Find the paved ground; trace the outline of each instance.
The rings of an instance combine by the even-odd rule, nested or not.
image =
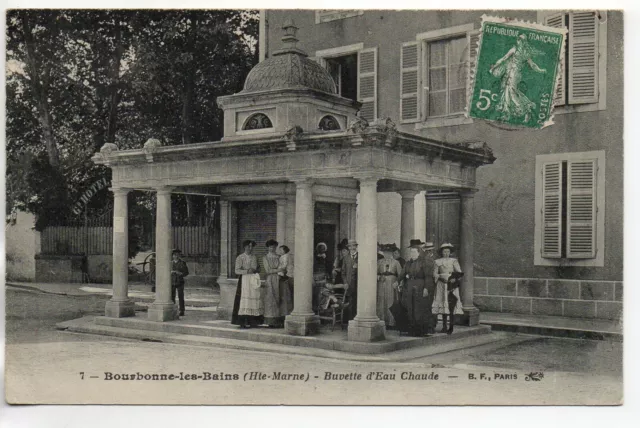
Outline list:
[[[6,375],[7,398],[11,402],[56,403],[228,403],[257,403],[407,404],[489,403],[516,404],[605,404],[620,403],[622,393],[621,342],[613,342],[531,337],[524,341],[507,341],[501,346],[496,344],[431,356],[402,363],[354,362],[308,356],[144,342],[56,331],[55,323],[85,315],[102,313],[107,296],[59,296],[24,290],[8,289],[6,295],[7,306]],[[106,380],[109,374],[138,374],[152,374],[196,375],[202,378],[195,380],[138,381]],[[213,374],[238,376],[238,380],[204,380]],[[274,373],[301,376],[303,380],[278,380]],[[381,379],[369,381],[365,377],[372,372]],[[435,377],[440,379],[401,379],[408,377]],[[525,380],[532,373],[543,373],[532,376],[541,380]],[[250,372],[262,372],[253,379]],[[332,380],[324,380],[329,371]],[[269,378],[257,380],[263,374]]]

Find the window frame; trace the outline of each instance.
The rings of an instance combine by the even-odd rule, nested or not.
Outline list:
[[[597,46],[598,64],[597,75],[598,73],[598,101],[594,103],[580,104],[568,104],[568,100],[564,105],[554,106],[554,114],[560,115],[570,113],[588,112],[606,110],[607,86],[607,24],[608,20],[606,16],[607,11],[597,11],[606,17],[599,21],[598,34],[597,33],[598,42]],[[554,10],[550,11],[537,11],[537,22],[544,25],[546,16],[559,13],[567,14],[571,12],[570,10]],[[568,55],[568,44],[565,47],[565,56]],[[565,98],[567,90],[567,83],[565,78]],[[564,68],[569,66],[565,58]],[[571,37],[570,32],[567,37]]]
[[[374,77],[374,86],[373,105],[374,121],[379,119],[378,108],[378,77],[379,73],[378,66],[378,47],[365,48],[363,42],[315,51],[315,55],[312,59],[319,63],[323,67],[327,70],[327,64],[326,60],[333,58],[356,54],[358,55],[357,62],[357,85],[356,89],[358,101],[365,102],[361,100],[361,89],[360,85],[363,74],[360,69],[361,61],[360,55],[365,53],[374,52],[375,58],[373,75]]]
[[[318,24],[339,20],[360,16],[364,14],[364,10],[315,10],[315,23]]]
[[[605,163],[606,159],[604,150],[598,151],[559,153],[536,156],[535,173],[535,199],[534,254],[534,266],[569,266],[592,267],[604,267],[605,237]],[[542,256],[543,208],[543,167],[546,162],[571,162],[594,159],[597,163],[595,190],[595,201],[596,221],[595,244],[596,252],[593,258],[576,259],[572,258],[550,258]],[[566,236],[563,230],[562,240],[566,242]]]
[[[464,110],[457,113],[438,116],[427,116],[427,109],[428,97],[426,84],[428,81],[428,43],[461,37],[466,37],[468,44],[470,35],[475,29],[473,23],[460,25],[416,34],[416,41],[420,44],[419,73],[419,84],[420,90],[418,96],[419,108],[421,117],[415,126],[416,130],[428,128],[460,125],[474,123],[471,118],[466,117]],[[467,69],[467,82],[469,75],[469,69]],[[469,59],[467,59],[467,66],[469,66]],[[466,85],[464,89],[468,89]]]

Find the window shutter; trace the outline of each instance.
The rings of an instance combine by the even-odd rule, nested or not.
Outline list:
[[[595,239],[596,225],[596,181],[597,165],[596,160],[568,161],[567,212],[567,258],[594,258],[596,251]]]
[[[569,16],[569,71],[568,76],[569,80],[568,91],[569,104],[590,103],[598,102],[598,78],[597,74],[598,64],[598,20],[595,12],[571,12]]]
[[[560,77],[554,98],[554,102],[556,106],[565,105],[566,103],[565,91],[566,83],[566,69],[567,65],[565,62],[566,54],[561,60],[560,73]],[[556,28],[561,28],[565,27],[565,20],[566,14],[562,13],[555,13],[545,17],[545,25]],[[571,37],[569,36],[567,39]]]
[[[467,74],[467,80],[468,82],[467,87],[469,91],[471,89],[475,78],[477,57],[479,46],[479,42],[481,30],[473,30],[467,33],[468,47],[468,52],[469,56],[468,61],[469,66]],[[467,103],[471,102],[467,99]],[[469,108],[468,104],[466,108]]]
[[[479,30],[472,30],[467,35],[469,50],[469,70],[473,70],[474,73],[476,64],[478,51],[479,47],[478,45],[480,37],[481,31]]]
[[[358,101],[362,103],[360,114],[363,118],[370,122],[377,118],[377,47],[375,48],[365,49],[358,51],[358,86],[357,90],[358,96]]]
[[[419,71],[420,61],[420,43],[416,42],[408,42],[402,44],[401,50],[400,67],[400,113],[401,123],[408,123],[420,121],[420,75]]]
[[[542,191],[542,200],[543,204],[542,209],[542,257],[549,258],[561,258],[562,224],[561,220],[562,210],[562,162],[547,162],[543,164],[542,176],[543,180]]]

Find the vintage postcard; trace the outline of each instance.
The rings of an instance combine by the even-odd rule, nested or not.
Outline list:
[[[8,9],[5,16],[6,32],[6,290],[5,400],[10,404],[355,405],[429,406],[446,405],[621,405],[623,401],[623,68],[624,12],[619,10],[458,10]]]

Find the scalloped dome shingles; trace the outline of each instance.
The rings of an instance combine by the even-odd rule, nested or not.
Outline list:
[[[315,62],[302,55],[294,53],[286,53],[280,55],[274,56],[259,63],[251,70],[246,79],[244,85],[243,93],[277,89],[298,88],[308,88],[332,94],[337,94],[336,86],[328,71]]]

